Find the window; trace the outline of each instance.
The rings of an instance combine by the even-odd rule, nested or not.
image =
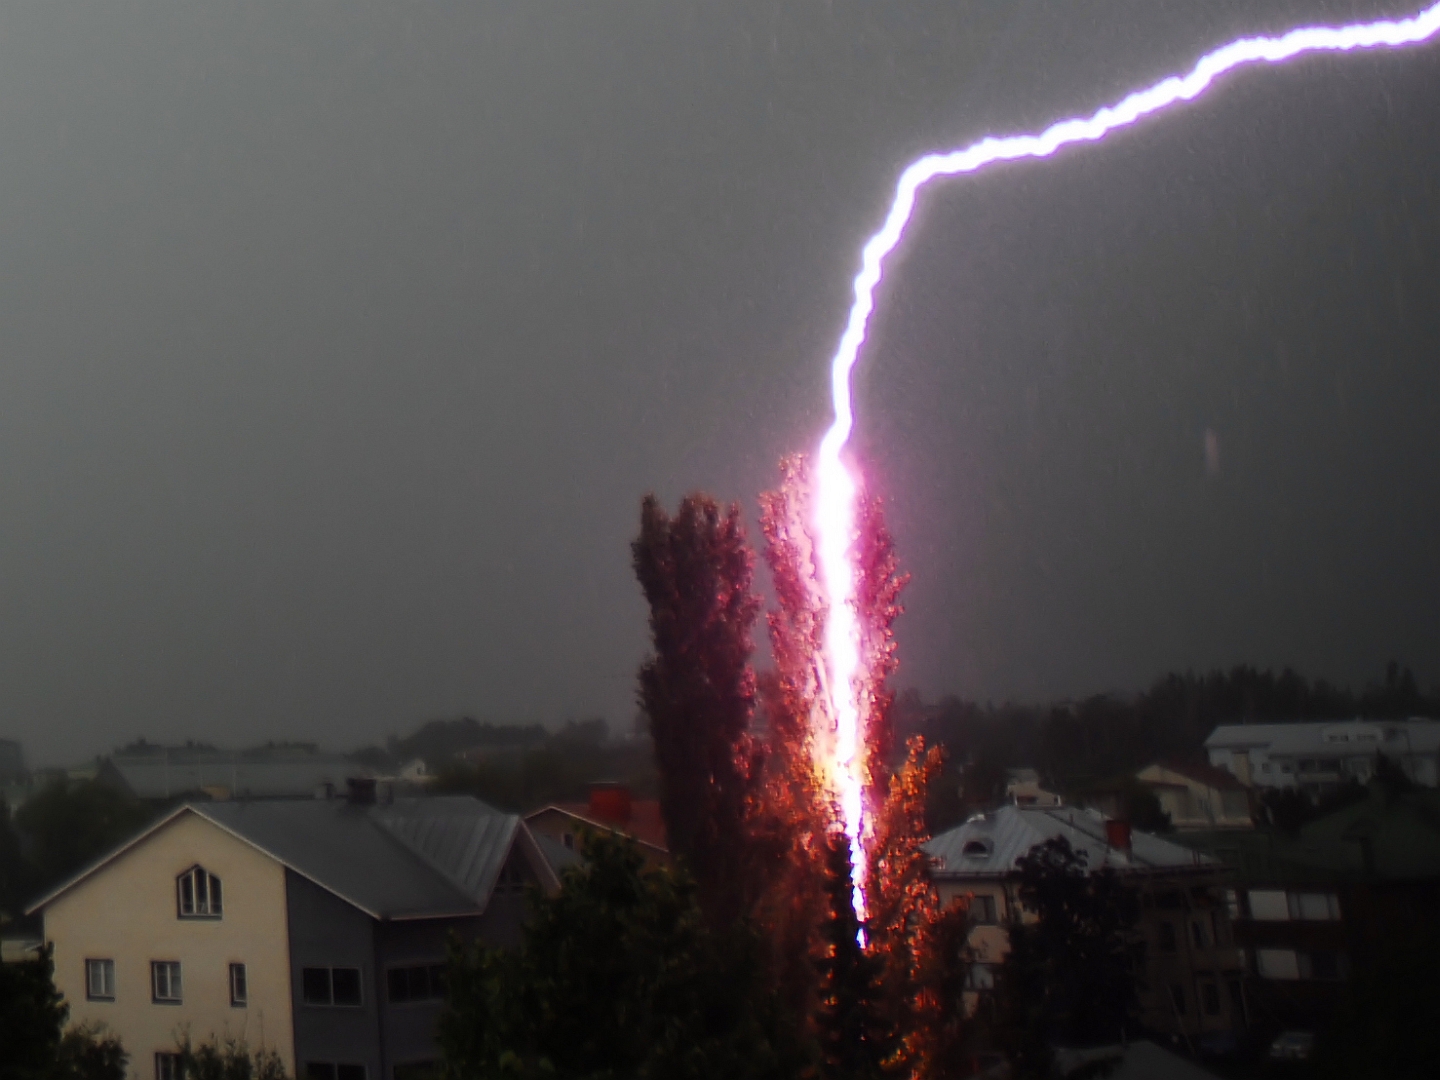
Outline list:
[[[568,850],[573,850],[575,845],[575,838],[573,833],[567,832],[562,833],[562,842],[564,847]],[[401,1067],[397,1066],[397,1071]]]
[[[1207,948],[1207,937],[1203,923],[1196,921],[1192,921],[1190,925],[1193,945],[1197,949],[1203,949]]]
[[[183,1080],[183,1068],[181,1054],[172,1052],[158,1052],[154,1054],[155,1068],[155,1080]]]
[[[181,918],[219,918],[222,913],[221,879],[197,865],[188,870],[177,879],[178,913]]]
[[[1162,921],[1157,924],[1158,946],[1161,952],[1174,953],[1177,949],[1177,941],[1174,924]]]
[[[1290,911],[1286,893],[1279,890],[1261,890],[1251,889],[1249,893],[1249,906],[1251,918],[1257,921],[1289,921]]]
[[[1219,1016],[1221,1012],[1220,996],[1217,986],[1212,982],[1207,981],[1200,984],[1202,1004],[1205,1014],[1209,1016]]]
[[[1259,948],[1256,952],[1256,969],[1261,978],[1279,980],[1293,980],[1301,978],[1299,958],[1295,950],[1289,949]]]
[[[248,991],[246,966],[242,963],[231,963],[229,969],[230,1005],[237,1007],[245,1007],[248,1002]]]
[[[1297,893],[1291,892],[1288,896],[1288,910],[1290,919],[1310,921],[1334,921],[1340,919],[1340,910],[1338,898],[1335,894],[1307,892]]]
[[[1231,888],[1224,889],[1224,904],[1231,920],[1237,920],[1241,918],[1240,895],[1235,889]]]
[[[993,895],[979,895],[971,898],[969,912],[974,923],[981,925],[991,925],[997,923],[997,911],[996,900]]]
[[[975,963],[968,966],[965,977],[965,985],[966,989],[978,991],[986,991],[993,990],[995,984],[994,969],[992,965],[980,963]]]
[[[444,965],[419,965],[391,968],[387,973],[388,998],[393,1003],[401,1003],[438,1000],[444,997],[443,979],[445,970]]]
[[[366,1080],[366,1071],[365,1066],[358,1064],[323,1062],[307,1062],[305,1070],[306,1080]]]
[[[1343,979],[1346,974],[1346,965],[1343,955],[1335,951],[1319,950],[1306,954],[1302,954],[1301,975],[1318,980],[1333,981]]]
[[[526,883],[522,872],[515,859],[509,859],[502,866],[495,887],[495,893],[519,893],[524,891]]]
[[[157,1003],[178,1004],[182,999],[181,965],[175,961],[151,961],[152,985],[152,1000]]]
[[[362,1005],[361,973],[358,968],[307,968],[302,969],[302,992],[305,1005],[356,1007]]]
[[[1171,984],[1170,989],[1174,1010],[1179,1015],[1185,1015],[1187,1006],[1183,987],[1179,984]]]
[[[964,844],[962,848],[962,856],[969,858],[987,858],[993,853],[993,845],[991,841],[986,839],[972,839]]]
[[[432,1060],[418,1062],[404,1063],[397,1063],[393,1069],[394,1080],[436,1080],[440,1076],[438,1063]]]
[[[115,997],[115,982],[114,961],[110,959],[87,959],[85,963],[87,995],[87,1000],[113,1001]]]

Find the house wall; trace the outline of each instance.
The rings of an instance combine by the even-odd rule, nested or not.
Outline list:
[[[1219,881],[1185,876],[1149,878],[1140,887],[1142,909],[1135,931],[1145,946],[1145,966],[1138,990],[1140,1018],[1147,1027],[1160,1032],[1200,1036],[1238,1031],[1246,1026],[1242,984],[1244,973]],[[1018,903],[1009,882],[992,878],[947,878],[936,883],[944,905],[967,896],[991,896],[995,900],[997,924],[973,926],[968,940],[975,962],[987,965],[992,973],[1009,952],[1007,923],[1013,920],[1029,923],[1037,917]],[[966,1011],[973,1014],[984,991],[976,990],[965,994]],[[1206,986],[1213,987],[1214,996],[1207,995]],[[1169,934],[1160,928],[1168,922]],[[1180,1005],[1174,998],[1178,986]]]
[[[289,992],[293,1001],[294,1045],[297,1075],[303,1078],[308,1062],[364,1065],[368,1080],[385,1079],[379,1015],[384,993],[383,976],[376,963],[378,924],[373,918],[309,880],[287,870],[285,882],[290,932],[289,955],[290,969]],[[361,973],[362,1003],[359,1007],[304,1004],[303,968],[359,968]]]
[[[48,905],[44,912],[45,937],[54,945],[55,983],[69,1005],[72,1023],[101,1022],[118,1034],[131,1057],[130,1073],[139,1080],[153,1078],[155,1052],[175,1050],[177,1034],[187,1029],[195,1043],[228,1035],[244,1038],[252,1048],[274,1049],[293,1073],[294,1066],[284,869],[274,860],[192,812],[185,812]],[[177,912],[176,877],[197,863],[222,880],[223,916],[218,919],[180,919]],[[181,963],[183,1002],[178,1005],[153,1003],[149,971],[151,960],[175,960]],[[113,1002],[86,1001],[85,959],[114,959],[116,990]],[[230,1005],[229,964],[246,964],[249,1004],[242,1009]]]

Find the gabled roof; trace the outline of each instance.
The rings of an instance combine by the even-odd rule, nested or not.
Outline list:
[[[555,876],[517,816],[500,812],[466,795],[426,799],[400,799],[389,805],[355,805],[343,800],[277,800],[185,804],[32,905],[30,912],[41,908],[185,812],[195,814],[245,842],[376,919],[401,919],[484,913],[502,865],[517,842],[544,884],[553,886]]]
[[[1064,837],[1073,849],[1087,851],[1089,870],[1107,867],[1120,872],[1152,873],[1157,871],[1212,869],[1220,865],[1216,860],[1154,835],[1137,831],[1133,832],[1130,852],[1111,847],[1106,838],[1105,817],[1096,810],[1072,808],[1036,808],[1007,805],[935,836],[923,848],[937,862],[932,871],[938,879],[999,876],[1013,872],[1017,862],[1034,847],[1056,837]]]
[[[1157,767],[1179,775],[1210,788],[1218,790],[1248,790],[1230,771],[1209,764],[1186,761],[1162,761],[1142,769],[1137,775],[1137,779],[1149,769]]]
[[[619,832],[643,844],[668,853],[666,832],[659,800],[643,799],[631,802],[631,817],[623,824],[604,821],[592,816],[589,804],[584,802],[572,802],[551,804],[525,814],[527,822],[549,811],[557,811],[574,819],[577,823],[602,832]]]

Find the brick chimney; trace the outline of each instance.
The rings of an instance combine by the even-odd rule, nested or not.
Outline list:
[[[347,787],[347,801],[354,805],[370,805],[376,803],[376,779],[365,777],[351,777],[346,779]]]
[[[632,795],[627,785],[615,782],[597,782],[590,785],[589,800],[589,816],[597,822],[622,828],[629,826],[632,815]]]
[[[1128,855],[1132,849],[1132,831],[1131,824],[1128,820],[1120,819],[1107,819],[1105,823],[1107,844],[1112,848],[1124,851]]]

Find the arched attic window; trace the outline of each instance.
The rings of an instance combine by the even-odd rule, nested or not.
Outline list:
[[[219,918],[222,914],[222,896],[221,879],[197,864],[177,877],[177,893],[178,915],[182,918]]]
[[[986,839],[972,839],[963,844],[962,855],[967,858],[989,858],[993,852],[993,842]]]

